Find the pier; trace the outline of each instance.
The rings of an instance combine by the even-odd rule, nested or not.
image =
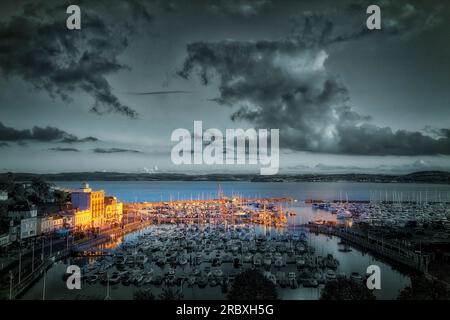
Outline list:
[[[386,259],[420,272],[427,273],[430,260],[429,256],[412,250],[399,244],[395,244],[380,238],[358,232],[350,228],[343,228],[327,225],[307,224],[306,226],[313,232],[328,235],[336,236],[346,241],[376,254]]]

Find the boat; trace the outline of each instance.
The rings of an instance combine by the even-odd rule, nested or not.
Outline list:
[[[335,280],[336,278],[336,273],[335,275],[334,271],[330,270],[327,270],[326,275],[327,280]]]
[[[350,211],[343,209],[339,209],[336,215],[337,220],[338,219],[347,219],[352,217],[352,215]]]
[[[264,275],[266,278],[267,279],[273,283],[275,285],[277,285],[277,279],[275,275],[270,272],[265,272]]]
[[[282,258],[277,258],[275,261],[275,267],[280,268],[284,266],[284,263]]]
[[[99,277],[98,275],[92,275],[87,278],[87,282],[90,284],[94,284],[98,281]]]
[[[198,281],[197,283],[199,288],[205,288],[207,286],[208,282],[207,278],[203,277],[201,277]]]
[[[114,272],[114,274],[113,272],[110,278],[109,276],[109,283],[112,285],[118,284],[120,281],[121,276],[120,275],[118,272]]]
[[[133,279],[133,283],[137,286],[139,286],[142,282],[144,280],[144,276],[141,274],[136,274]]]
[[[362,276],[357,272],[352,272],[350,276],[352,279],[357,280],[362,280]]]
[[[165,265],[166,263],[166,259],[163,257],[161,257],[157,259],[156,264],[157,265],[161,267]]]
[[[201,252],[197,252],[195,256],[195,264],[199,264],[203,262],[203,254]]]
[[[175,277],[175,270],[171,268],[171,270],[170,268],[167,272],[167,276],[170,277]]]
[[[253,258],[254,257],[250,254],[246,254],[248,255],[245,255],[243,259],[244,261],[244,263],[251,263]]]
[[[153,279],[152,275],[150,274],[149,274],[145,276],[144,283],[147,284],[151,284]]]
[[[300,269],[306,266],[306,262],[305,259],[301,258],[299,258],[297,259],[296,260],[297,269],[298,268]]]
[[[303,287],[308,288],[314,288],[318,287],[319,284],[317,280],[315,279],[309,278],[311,279],[306,279],[303,283]]]
[[[194,276],[192,276],[188,278],[188,285],[191,287],[195,285],[197,281],[196,277]]]
[[[298,286],[297,279],[296,281],[296,276],[295,272],[289,272],[288,274],[288,278],[289,284],[292,289],[296,289]]]
[[[148,261],[148,257],[144,254],[140,254],[135,257],[135,263],[142,266],[143,265]]]
[[[196,276],[200,275],[201,272],[200,269],[196,268],[195,267],[192,271],[193,275]]]
[[[184,256],[180,258],[178,262],[181,266],[182,264],[182,266],[187,264],[187,261],[186,256],[185,258]]]
[[[130,276],[127,274],[125,274],[121,279],[121,281],[122,285],[127,286],[129,286],[131,282]]]
[[[351,252],[352,250],[349,245],[345,243],[344,245],[338,248],[338,251],[343,252]]]
[[[220,269],[216,269],[213,271],[213,275],[216,277],[222,277],[223,275],[223,271]]]
[[[270,256],[268,255],[266,255],[263,260],[263,262],[264,266],[269,267],[271,266],[272,262],[272,260]]]
[[[210,286],[213,287],[217,286],[218,285],[218,281],[217,283],[216,279],[212,278],[210,278],[209,281],[208,280]]]

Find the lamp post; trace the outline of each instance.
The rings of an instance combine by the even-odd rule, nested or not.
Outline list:
[[[10,285],[9,296],[9,300],[12,300],[12,294],[13,278],[13,274],[11,270],[9,271],[10,279]]]
[[[34,246],[35,242],[33,238],[32,251],[32,274],[34,271]]]
[[[21,252],[21,247],[19,250],[19,274],[18,281],[19,285],[21,281],[21,259],[22,261]]]
[[[44,265],[44,271],[43,286],[42,300],[45,300],[46,283],[46,269]]]

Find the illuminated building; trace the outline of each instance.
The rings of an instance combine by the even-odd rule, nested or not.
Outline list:
[[[123,210],[123,204],[120,202],[118,202],[116,197],[105,197],[105,220],[108,225],[119,224],[123,223],[122,222]]]
[[[54,231],[53,218],[52,216],[41,216],[37,218],[37,235],[48,234]]]
[[[93,191],[86,182],[82,189],[71,194],[71,199],[73,207],[82,211],[89,210],[91,214],[91,227],[96,228],[101,228],[104,226],[105,222],[104,216],[105,212],[105,196],[103,190],[97,191]]]
[[[91,210],[76,210],[74,213],[74,228],[78,230],[85,230],[90,228],[91,227],[92,219],[92,215],[90,211]]]

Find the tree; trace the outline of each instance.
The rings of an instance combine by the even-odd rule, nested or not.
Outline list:
[[[37,197],[38,202],[44,202],[48,199],[50,198],[50,184],[40,178],[33,178],[31,187],[33,191],[35,197]]]
[[[231,300],[275,300],[278,296],[276,288],[274,284],[263,275],[260,271],[248,269],[237,275],[229,292],[227,298]]]
[[[398,299],[401,300],[450,300],[450,290],[447,284],[442,281],[433,278],[429,279],[423,276],[415,276],[411,278],[411,285],[403,289],[400,293]]]
[[[329,281],[325,286],[323,290],[321,295],[320,300],[372,300],[376,299],[376,298],[372,291],[365,286],[362,281],[358,282],[350,278],[343,276],[338,276],[335,281]]]

